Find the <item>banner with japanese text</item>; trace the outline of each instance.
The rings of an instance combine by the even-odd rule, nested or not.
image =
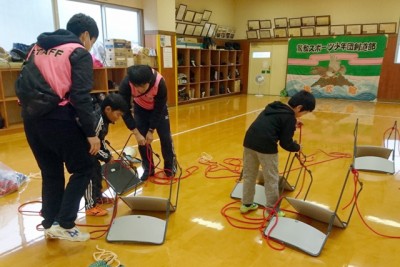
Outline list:
[[[373,36],[338,36],[314,38],[293,38],[289,40],[288,47],[288,64],[286,86],[286,91],[290,97],[300,90],[306,90],[312,92],[316,98],[337,98],[359,100],[376,100],[382,63],[387,41],[387,35],[375,35]]]

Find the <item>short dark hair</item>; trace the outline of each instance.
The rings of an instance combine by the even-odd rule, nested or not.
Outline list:
[[[127,71],[128,76],[131,83],[136,86],[138,85],[142,85],[147,83],[151,83],[153,81],[154,77],[153,71],[151,67],[147,65],[133,65],[128,68]]]
[[[86,31],[90,32],[89,33],[90,38],[95,38],[97,39],[99,35],[99,31],[96,23],[94,19],[93,18],[82,13],[78,13],[71,17],[67,24],[67,30],[73,33],[77,36],[80,37],[80,35]]]
[[[307,91],[303,90],[296,93],[296,94],[292,96],[288,102],[289,105],[293,108],[295,108],[297,106],[302,105],[302,109],[299,111],[307,111],[311,112],[315,109],[316,101],[314,95]]]
[[[116,93],[111,93],[107,95],[101,103],[101,110],[104,111],[107,106],[110,106],[113,111],[117,111],[118,110],[124,113],[128,112],[128,105],[122,96]]]

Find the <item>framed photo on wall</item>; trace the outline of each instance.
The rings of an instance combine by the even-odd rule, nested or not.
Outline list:
[[[325,15],[323,16],[316,16],[316,25],[319,26],[326,26],[330,25],[330,15]]]
[[[177,10],[176,16],[176,20],[181,20],[179,21],[183,20],[183,18],[185,14],[187,7],[186,5],[182,4],[180,4]]]
[[[202,31],[201,36],[204,37],[208,36],[208,32],[211,25],[210,23],[205,23]]]
[[[374,24],[363,24],[362,27],[362,34],[377,34],[378,32],[378,24],[376,23]]]
[[[271,33],[269,29],[267,30],[259,30],[259,33],[260,39],[267,38],[271,38]]]
[[[330,34],[330,30],[329,26],[315,26],[315,35],[318,36],[326,36]]]
[[[315,34],[315,27],[302,27],[301,30],[301,36],[307,37],[308,36],[314,36]]]
[[[194,36],[201,36],[201,35],[203,31],[204,26],[202,25],[196,25],[194,30],[193,33]]]
[[[181,23],[176,23],[176,33],[179,34],[183,34],[185,33],[186,25],[187,24]]]
[[[361,34],[362,28],[361,24],[348,24],[350,25],[345,25],[345,33],[349,35],[357,35]]]
[[[248,30],[256,30],[260,29],[260,21],[258,20],[249,20],[248,23]]]
[[[272,20],[260,20],[260,29],[271,29],[272,26],[271,21]]]
[[[330,28],[330,35],[344,35],[345,33],[345,25],[331,25]]]
[[[208,10],[204,10],[202,18],[203,21],[209,21],[210,18],[212,14],[212,11]]]
[[[187,35],[193,35],[193,34],[195,27],[194,25],[188,24],[187,23],[184,34]]]
[[[299,27],[290,27],[292,28],[288,28],[288,37],[297,37],[301,36],[301,28]]]
[[[247,34],[247,39],[258,39],[258,31],[256,30],[250,30],[246,32]]]
[[[197,24],[201,23],[203,15],[203,13],[196,12],[193,19],[193,23],[197,23]]]
[[[210,26],[207,36],[209,37],[213,37],[214,33],[216,29],[217,25],[213,23],[211,23]]]
[[[309,16],[305,17],[301,17],[301,25],[304,26],[315,26],[315,16]]]
[[[301,18],[289,18],[289,27],[301,27]]]
[[[274,28],[274,37],[277,38],[286,38],[287,36],[287,29],[285,28]]]
[[[274,20],[275,28],[285,28],[289,25],[287,23],[287,18],[285,17],[281,17],[283,18],[275,18]]]
[[[395,22],[391,22],[393,23],[380,23],[379,26],[379,33],[396,33],[396,27],[397,23]]]
[[[191,10],[187,10],[184,16],[184,19],[182,19],[186,22],[192,22],[195,14],[195,12]]]

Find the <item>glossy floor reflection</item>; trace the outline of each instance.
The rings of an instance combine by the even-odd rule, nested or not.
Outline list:
[[[134,243],[108,243],[100,230],[104,230],[111,219],[113,205],[106,205],[110,215],[98,218],[85,216],[81,211],[77,222],[82,230],[91,231],[93,239],[87,242],[77,243],[59,240],[45,240],[39,226],[41,219],[38,215],[40,207],[41,183],[39,171],[23,134],[0,137],[0,162],[17,171],[31,176],[30,180],[16,192],[0,199],[0,266],[88,266],[95,261],[92,256],[97,246],[115,252],[123,265],[128,267],[133,266],[261,266],[396,266],[400,260],[400,216],[398,211],[399,201],[399,176],[397,172],[393,175],[370,172],[360,172],[359,177],[364,186],[348,226],[345,230],[334,227],[319,257],[313,257],[294,248],[265,240],[259,228],[262,223],[262,209],[258,210],[245,217],[239,215],[238,206],[230,196],[240,172],[240,160],[242,156],[242,143],[245,131],[265,105],[274,100],[287,101],[278,97],[261,97],[239,95],[170,108],[171,125],[176,153],[183,172],[177,211],[171,214],[167,231],[166,242],[162,245],[154,245]],[[358,144],[382,146],[385,132],[399,117],[400,105],[392,103],[357,102],[342,100],[317,99],[317,110],[301,118],[304,124],[300,135],[309,168],[314,179],[306,199],[331,209],[335,208],[343,182],[352,160],[354,141],[353,133],[356,120],[359,119]],[[108,139],[114,148],[120,150],[129,136],[129,132],[120,121],[111,127]],[[140,189],[143,194],[163,196],[168,195],[168,186],[148,182]],[[338,213],[345,218],[350,211],[344,207],[352,201],[354,185],[351,178]],[[303,198],[309,183],[308,178],[300,180],[294,192],[284,192],[286,196]],[[132,214],[127,205],[119,200],[117,217]],[[324,232],[327,225],[305,218],[306,222]],[[280,171],[284,169],[288,154],[281,150],[280,157]],[[233,208],[226,210],[227,215],[250,224],[227,219],[221,212],[228,205]],[[396,144],[396,171],[400,166],[398,143],[392,140],[390,144]],[[281,207],[288,210],[287,216],[296,217],[288,211],[294,210],[284,202]],[[161,154],[158,139],[153,145],[155,151]],[[151,212],[145,214],[165,218],[163,213]],[[299,140],[300,132],[294,136]],[[210,165],[206,157],[215,164]],[[22,204],[23,213],[18,211]],[[130,145],[137,145],[132,139]],[[337,155],[344,157],[336,160]],[[295,170],[291,175],[296,178]],[[242,228],[256,228],[251,230]]]

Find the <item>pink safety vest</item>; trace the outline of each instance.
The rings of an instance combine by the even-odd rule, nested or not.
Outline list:
[[[161,78],[162,80],[162,76],[161,74],[157,72],[156,80],[154,86],[148,90],[148,92],[142,95],[134,85],[130,82],[129,83],[131,89],[131,93],[133,97],[133,101],[137,104],[143,108],[147,110],[153,110],[154,108],[154,98],[157,94],[158,92],[158,88]],[[154,74],[155,70],[153,70]]]
[[[47,50],[47,51],[43,49],[36,44],[31,52],[33,52],[35,56],[34,61],[36,65],[42,74],[44,78],[51,87],[62,100],[70,90],[72,84],[71,75],[71,65],[69,59],[70,56],[76,48],[84,48],[81,44],[75,43],[67,43]],[[61,101],[59,105],[62,106],[66,105],[69,101],[66,99]]]

